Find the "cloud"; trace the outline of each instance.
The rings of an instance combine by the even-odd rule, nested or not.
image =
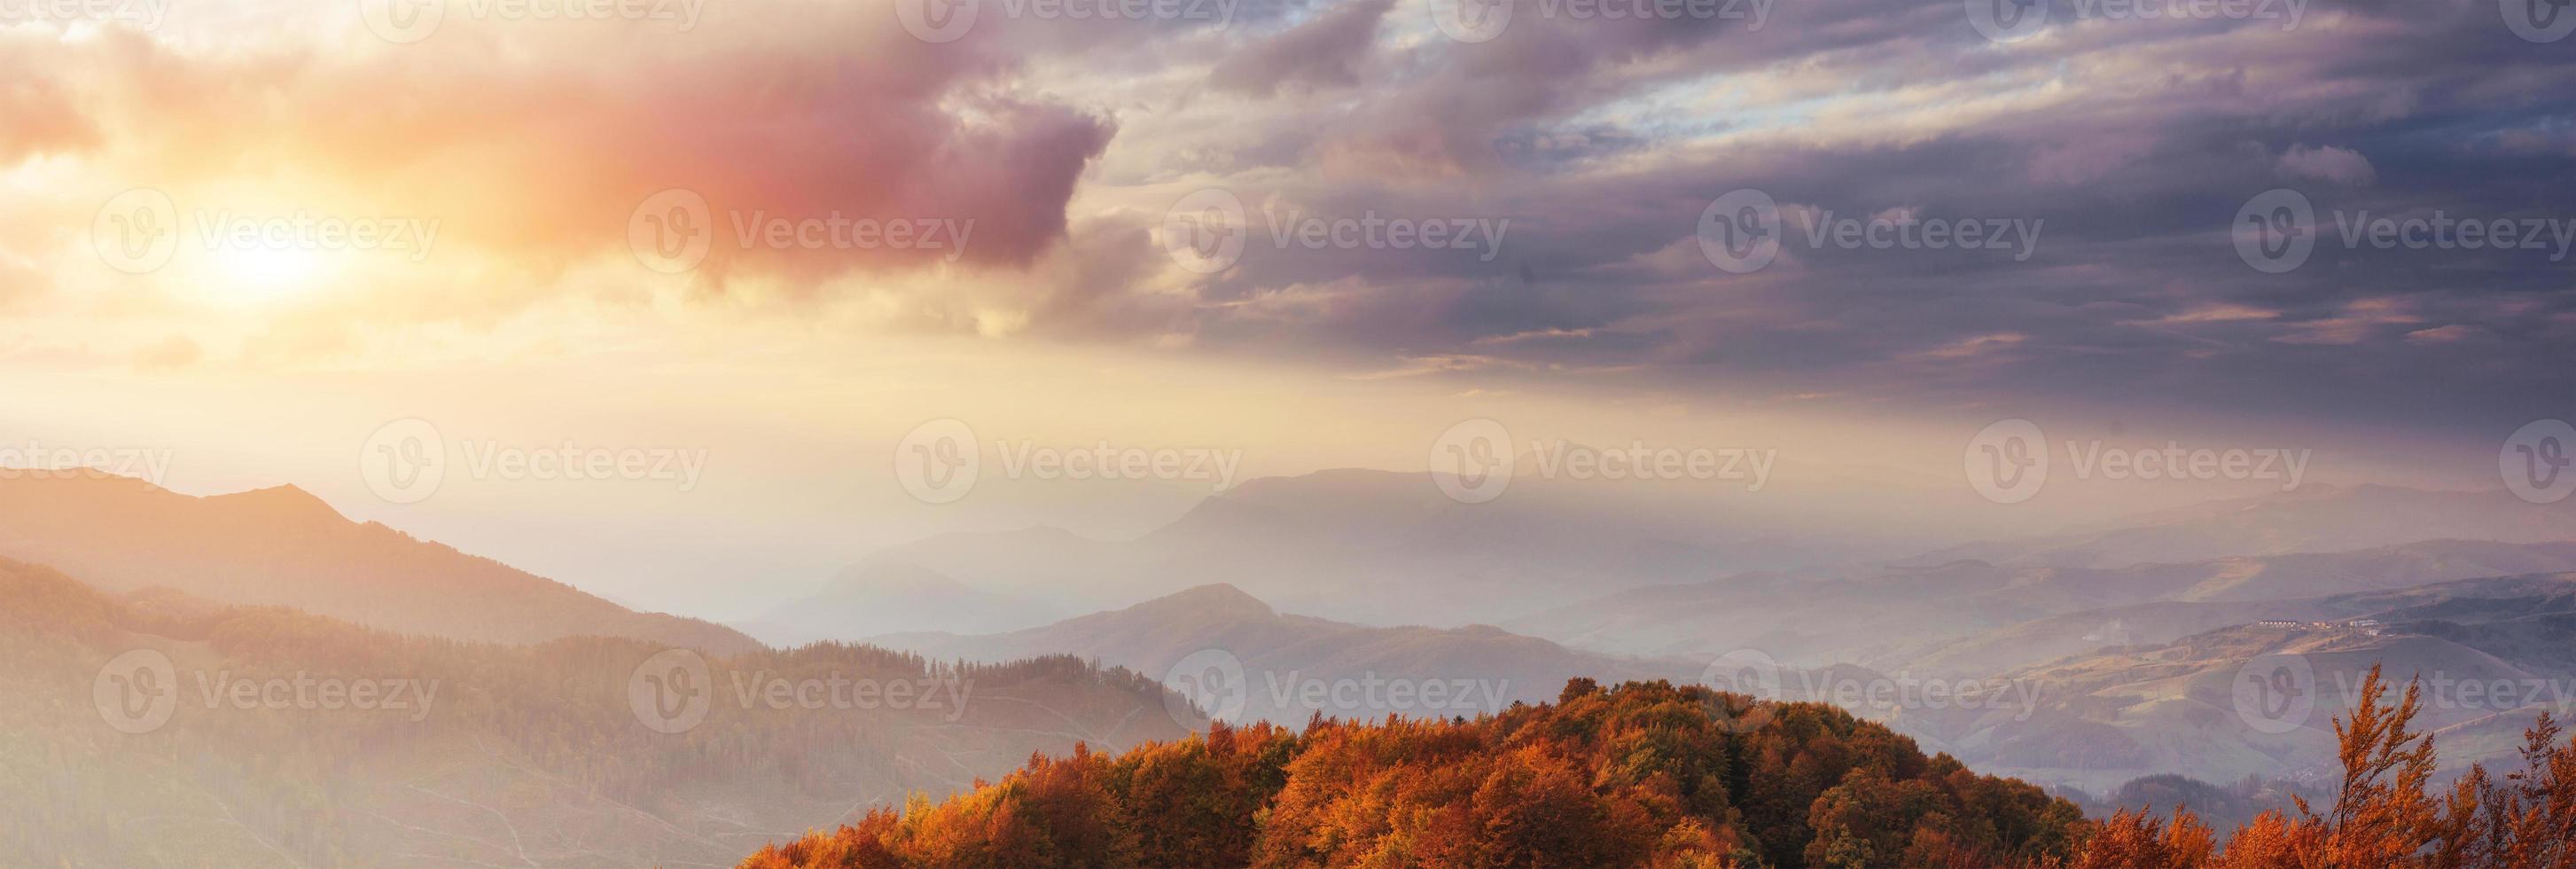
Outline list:
[[[2482,334],[2483,330],[2474,327],[2458,325],[2451,325],[2413,331],[2406,334],[2405,340],[2411,343],[2424,344],[2440,344],[2460,342],[2472,339]]]
[[[1229,21],[1046,20],[987,5],[972,34],[949,44],[911,38],[881,4],[715,3],[688,33],[647,23],[450,21],[434,39],[408,47],[299,29],[234,51],[112,29],[87,42],[32,42],[6,88],[0,151],[79,183],[28,175],[15,190],[112,192],[149,183],[204,203],[253,187],[317,207],[441,217],[458,256],[311,307],[384,327],[492,329],[565,296],[618,312],[674,305],[626,255],[628,221],[645,197],[674,186],[704,195],[726,240],[745,218],[922,217],[975,221],[966,251],[719,246],[691,280],[691,305],[794,319],[820,309],[875,329],[1019,341],[1107,342],[1383,374],[1543,379],[1562,371],[1617,372],[1645,389],[1821,396],[1815,404],[1966,406],[2042,398],[2368,417],[2403,398],[2410,418],[2506,416],[2576,388],[2562,355],[2576,323],[2561,264],[2526,250],[2383,250],[2338,239],[2333,214],[2559,217],[2576,184],[2563,170],[2576,96],[2576,54],[2540,51],[2484,18],[2369,5],[2318,12],[2293,33],[2261,19],[2055,21],[2041,38],[2000,46],[1977,36],[1956,0],[1874,0],[1765,4],[1763,18],[1585,18],[1527,3],[1497,39],[1466,44],[1439,33],[1420,4],[1344,0],[1246,5]],[[2030,251],[1835,244],[1786,225],[1771,265],[1748,275],[1719,270],[1697,234],[1711,201],[1744,187],[1763,191],[1794,214],[2040,226]],[[1251,211],[1243,256],[1217,275],[1188,273],[1163,255],[1151,232],[1170,203],[1205,186],[1233,191]],[[1265,219],[1289,210],[1323,220],[1509,221],[1498,249],[1281,244]],[[2310,258],[2287,273],[2255,270],[2229,241],[2238,208],[2287,179],[2313,199],[2321,219]],[[60,272],[97,203],[66,194],[49,233],[0,219],[1,266]],[[374,331],[310,326],[264,338],[276,352],[400,343]]]
[[[97,147],[100,134],[92,120],[80,109],[68,89],[44,76],[44,60],[54,53],[31,38],[0,26],[0,119],[6,119],[0,126],[0,169],[30,158],[51,153],[75,153]]]
[[[1,148],[77,140],[83,128],[59,107],[77,100],[118,136],[96,149],[113,172],[170,189],[188,207],[229,207],[214,191],[243,178],[311,195],[326,207],[437,219],[451,244],[545,269],[625,251],[631,219],[649,196],[673,187],[698,193],[711,208],[713,249],[702,272],[716,290],[737,275],[774,275],[813,285],[847,270],[912,269],[943,261],[1023,267],[1064,237],[1066,204],[1081,173],[1114,136],[1115,124],[1096,113],[1014,91],[1007,58],[910,39],[891,17],[837,6],[768,3],[708,11],[710,19],[691,32],[669,33],[650,22],[515,22],[450,15],[434,38],[412,45],[288,41],[253,51],[217,52],[122,31],[59,50],[66,63],[25,72],[0,97],[14,124]],[[771,241],[769,223],[834,220],[972,224],[963,251],[874,241]],[[14,123],[26,111],[40,123]]]
[[[2317,179],[2354,187],[2368,186],[2376,181],[2376,174],[2368,160],[2356,151],[2330,146],[2311,148],[2301,145],[2294,145],[2279,158],[2278,167],[2285,175]]]
[[[1284,85],[1347,86],[1358,83],[1357,66],[1367,58],[1382,19],[1395,0],[1351,0],[1331,7],[1304,24],[1241,47],[1216,64],[1210,74],[1211,85],[1223,90],[1268,97]]]
[[[2281,343],[2343,345],[2354,344],[2377,337],[2393,326],[2409,326],[2422,322],[2422,318],[2411,312],[2411,306],[2398,299],[2378,298],[2355,301],[2343,307],[2340,315],[2295,323],[2292,331],[2272,339]]]
[[[196,342],[184,336],[175,335],[137,351],[134,365],[144,369],[173,369],[186,368],[197,364],[203,357],[204,351]]]

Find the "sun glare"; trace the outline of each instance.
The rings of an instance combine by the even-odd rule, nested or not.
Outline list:
[[[263,303],[306,294],[316,288],[339,270],[338,253],[288,248],[249,247],[220,251],[215,260],[216,281],[212,294],[220,301],[237,304]]]

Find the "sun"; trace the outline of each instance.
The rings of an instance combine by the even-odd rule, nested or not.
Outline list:
[[[282,247],[253,246],[228,249],[217,252],[214,263],[218,285],[215,294],[220,300],[237,304],[256,304],[304,295],[318,287],[340,270],[340,257],[332,252]]]

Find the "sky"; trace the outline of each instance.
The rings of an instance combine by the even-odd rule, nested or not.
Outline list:
[[[991,467],[1012,447],[1237,453],[1235,479],[1349,466],[1422,471],[1463,421],[1497,419],[1517,438],[1680,450],[1761,446],[1797,461],[1955,480],[1990,424],[2026,418],[2057,439],[2317,452],[2315,479],[2493,487],[2498,454],[2531,422],[2570,416],[2576,132],[2576,16],[2522,0],[2181,2],[1956,0],[1342,0],[749,0],[0,1],[0,443],[167,453],[166,486],[199,494],[292,483],[371,519],[657,608],[715,607],[730,591],[712,575],[788,588],[871,550],[944,529],[1059,524],[1104,537],[1142,533],[1228,482],[1177,470],[1119,484],[995,485],[939,503],[905,487],[899,457],[926,424],[961,421]],[[2011,517],[2034,528],[2210,495],[2202,489],[2088,486]],[[643,460],[602,480],[533,479],[495,456],[566,448]],[[430,432],[449,468],[433,496],[384,495],[386,464]]]

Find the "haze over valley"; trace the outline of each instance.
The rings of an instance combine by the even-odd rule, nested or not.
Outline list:
[[[1611,867],[1642,869],[2506,869],[2576,866],[2576,164],[2576,17],[2562,0],[2342,4],[2056,0],[331,0],[0,0],[0,657],[0,869]]]

